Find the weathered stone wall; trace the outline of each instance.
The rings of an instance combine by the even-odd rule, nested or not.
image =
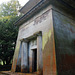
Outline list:
[[[13,61],[12,70],[14,73],[16,69],[16,66],[19,52],[20,44],[20,40],[27,38],[33,35],[37,32],[42,31],[42,45],[43,59],[43,63],[41,61],[41,59],[38,63],[39,65],[42,64],[41,66],[40,66],[41,68],[43,64],[43,66],[43,75],[48,75],[52,74],[56,75],[56,65],[55,50],[54,35],[53,28],[53,24],[52,13],[52,9],[51,8],[53,7],[49,6],[43,10],[36,15],[31,19],[25,23],[21,26],[20,25],[18,37],[17,41],[16,48]],[[38,66],[38,70],[41,70],[39,68]],[[37,48],[41,50],[39,47]],[[39,43],[40,41],[37,42]],[[37,38],[39,39],[39,37]],[[40,50],[39,52],[41,52]],[[41,58],[37,58],[39,59]],[[40,64],[39,62],[40,62],[41,62]]]
[[[54,23],[54,27],[55,39],[55,43],[56,55],[57,67],[57,71],[58,75],[75,75],[75,21],[68,17],[68,12],[66,16],[65,12],[64,14],[61,14],[61,13],[54,10],[53,11],[53,15]],[[70,14],[69,16],[71,16]]]
[[[42,37],[43,41],[43,45],[42,43],[43,47],[42,45],[43,49],[42,47],[43,51],[43,75],[56,75],[56,58],[55,51],[55,47],[54,34],[53,23],[52,10],[51,11],[51,15],[49,16],[50,18],[50,22],[49,27],[48,25],[49,31],[42,34],[44,35]]]

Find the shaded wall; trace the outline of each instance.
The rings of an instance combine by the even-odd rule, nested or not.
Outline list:
[[[58,12],[53,10],[53,14],[54,24],[55,40],[56,55],[57,67],[57,71],[58,75],[75,75],[75,22],[71,19],[67,17],[69,16],[65,16],[65,12],[64,15]]]

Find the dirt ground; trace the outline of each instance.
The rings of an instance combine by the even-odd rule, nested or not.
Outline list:
[[[39,75],[36,73],[27,73],[29,74],[25,73],[14,73],[10,71],[0,71],[0,75]]]
[[[0,71],[10,71],[11,69],[11,65],[0,65]]]

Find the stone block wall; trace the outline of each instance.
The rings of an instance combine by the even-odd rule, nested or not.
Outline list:
[[[18,61],[20,50],[19,52],[21,41],[21,40],[27,38],[31,36],[33,37],[33,35],[40,31],[42,32],[42,37],[41,35],[42,39],[42,43],[39,42],[41,41],[39,41],[40,37],[37,38],[38,42],[36,43],[39,43],[37,50],[38,48],[38,50],[42,50],[42,52],[41,51],[38,51],[42,53],[37,53],[39,54],[42,54],[43,59],[42,57],[40,60],[41,55],[38,56],[38,63],[37,67],[38,67],[37,71],[39,71],[41,68],[41,71],[43,71],[41,74],[43,73],[43,75],[50,75],[51,74],[56,75],[56,62],[55,49],[54,34],[53,23],[52,10],[52,6],[51,5],[49,6],[43,10],[41,11],[36,15],[28,21],[24,23],[24,24],[20,26],[19,31],[18,37],[17,41],[16,48],[13,61],[12,70],[14,73],[15,71],[17,66],[15,66],[19,64],[17,63]],[[29,59],[31,57],[30,55]],[[24,57],[20,58],[23,59],[23,58]],[[21,64],[20,66],[22,67]],[[39,44],[43,44],[41,45]],[[41,63],[42,65],[40,65]],[[43,47],[40,47],[41,46]],[[43,66],[43,69],[42,67]]]
[[[64,14],[66,13],[62,14],[61,13],[54,10],[53,11],[53,15],[54,25],[55,43],[56,56],[57,70],[57,74],[60,75],[75,75],[75,21],[71,18],[70,18],[66,15]]]

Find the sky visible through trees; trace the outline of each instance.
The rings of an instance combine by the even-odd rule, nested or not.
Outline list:
[[[18,0],[21,5],[22,6],[23,6],[30,0]],[[9,0],[1,0],[0,3],[1,5],[1,3],[11,1]]]
[[[18,26],[16,26],[15,27],[14,22],[21,17],[21,14],[18,14],[18,10],[22,7],[21,6],[18,1],[19,0],[10,0],[9,2],[0,4],[0,61],[3,62],[3,65],[7,65],[11,64],[11,61],[13,57],[15,49],[16,42],[18,31]]]

